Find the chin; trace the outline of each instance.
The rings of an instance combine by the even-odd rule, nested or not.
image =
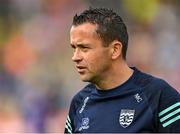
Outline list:
[[[84,82],[90,82],[92,80],[90,78],[83,76],[81,76],[80,79]]]
[[[90,82],[90,80],[86,79],[82,79],[81,77],[81,81],[86,82]]]

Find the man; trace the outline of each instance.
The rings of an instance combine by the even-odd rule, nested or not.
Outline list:
[[[70,32],[70,39],[71,45],[74,50],[74,53],[72,59],[75,63],[78,72],[82,81],[91,82],[73,97],[70,108],[69,113],[66,120],[65,133],[99,133],[142,132],[180,132],[180,97],[178,92],[165,82],[165,81],[139,71],[138,69],[128,67],[126,60],[126,54],[128,43],[128,35],[126,27],[120,16],[111,10],[103,8],[94,9],[90,8],[79,15],[74,15],[73,23]]]

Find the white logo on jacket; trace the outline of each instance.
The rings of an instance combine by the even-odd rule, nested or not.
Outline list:
[[[82,118],[81,128],[80,126],[79,131],[81,131],[83,129],[88,129],[89,127],[89,118]]]
[[[80,110],[79,109],[79,114],[80,112],[81,114],[86,106],[87,101],[88,103],[89,98],[90,97],[86,97],[84,100],[83,104]]]
[[[134,95],[135,98],[138,103],[142,101],[143,100],[139,94],[140,93],[138,93]]]
[[[124,128],[128,127],[132,122],[134,117],[135,111],[135,110],[126,109],[122,109],[120,113],[119,120],[120,125]]]

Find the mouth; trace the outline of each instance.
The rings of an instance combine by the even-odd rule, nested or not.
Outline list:
[[[86,68],[87,67],[81,66],[76,66],[78,73],[82,74],[83,73],[85,72]]]

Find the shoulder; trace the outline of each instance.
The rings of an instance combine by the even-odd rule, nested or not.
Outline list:
[[[166,97],[171,96],[175,96],[173,97],[179,96],[179,94],[176,89],[173,88],[169,83],[162,79],[157,77],[153,76],[150,75],[150,79],[148,84],[147,85],[146,92],[149,93],[156,95],[159,94],[161,97],[166,96]]]
[[[134,82],[136,85],[137,86],[142,87],[140,88],[144,89],[145,92],[149,93],[153,94],[151,93],[157,94],[158,92],[160,93],[175,94],[177,95],[178,93],[173,87],[164,80],[155,76],[153,76],[149,74],[142,72],[138,70],[137,71],[138,72],[137,74]]]
[[[162,105],[161,106],[162,109],[166,107],[168,105],[172,105],[172,104],[180,101],[180,97],[179,94],[176,89],[175,89],[168,83],[164,80],[160,78],[153,76],[149,74],[144,73],[139,71],[139,72],[135,81],[136,86],[140,87],[142,92],[144,93],[148,100],[150,104],[152,104],[153,107],[158,105]]]
[[[79,104],[83,101],[81,100],[85,100],[83,99],[90,95],[92,91],[94,86],[92,85],[94,84],[89,84],[84,87],[76,94],[74,96],[71,103],[76,103],[77,106]]]
[[[152,76],[152,78],[147,87],[144,88],[144,92],[149,99],[149,101],[150,101],[155,105],[159,104],[161,108],[158,110],[165,109],[167,105],[168,106],[169,106],[180,101],[180,97],[178,91],[174,88],[168,83],[165,80],[155,77]]]
[[[141,85],[141,88],[147,99],[148,103],[149,106],[153,113],[156,126],[158,132],[179,132],[180,130],[179,131],[180,125],[179,127],[180,121],[179,113],[180,107],[180,96],[176,89],[175,89],[164,80],[145,73],[141,73],[141,77],[136,81],[138,85]],[[144,82],[139,82],[139,81],[143,81]]]

